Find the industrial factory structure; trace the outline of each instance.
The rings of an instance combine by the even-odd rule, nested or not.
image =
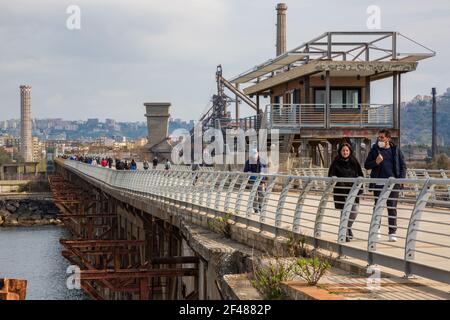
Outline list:
[[[218,85],[217,94],[213,96],[211,107],[200,119],[205,129],[213,127],[224,131],[231,128],[254,129],[279,129],[280,170],[288,172],[297,167],[310,166],[329,166],[331,159],[336,155],[339,144],[345,141],[352,144],[360,161],[365,158],[378,131],[383,128],[391,129],[394,142],[400,143],[400,131],[401,78],[403,74],[417,70],[418,61],[434,56],[435,52],[397,32],[376,31],[360,32],[327,32],[286,52],[286,5],[282,3],[277,5],[277,25],[276,56],[237,76],[227,80],[222,76],[222,66],[218,67],[216,75]],[[392,104],[379,104],[371,100],[371,87],[373,83],[384,79],[392,79]],[[256,115],[246,118],[240,118],[240,101],[254,109]],[[260,97],[270,98],[270,104],[260,105]],[[236,104],[233,117],[229,108],[232,103]],[[225,94],[224,88],[230,89],[233,99]],[[406,53],[411,47],[422,52]],[[405,48],[399,45],[405,41]]]

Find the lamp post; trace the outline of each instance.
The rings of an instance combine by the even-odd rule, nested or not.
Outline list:
[[[432,159],[434,160],[437,153],[437,142],[436,113],[436,88],[432,88],[432,136]]]

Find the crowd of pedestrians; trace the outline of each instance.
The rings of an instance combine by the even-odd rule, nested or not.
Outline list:
[[[133,158],[131,161],[124,159],[124,160],[117,158],[113,159],[112,157],[104,157],[81,155],[63,155],[62,158],[67,159],[78,161],[88,164],[96,166],[107,167],[111,169],[114,168],[117,170],[129,170],[134,171],[138,170],[137,162]],[[167,159],[164,159],[164,169],[169,171],[172,167],[172,163]],[[157,169],[159,162],[158,158],[154,157],[152,161],[153,169]],[[144,158],[143,165],[143,169],[146,170],[150,169],[149,162]]]

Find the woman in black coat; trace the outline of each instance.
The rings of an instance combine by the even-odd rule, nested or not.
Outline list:
[[[328,177],[364,177],[361,167],[358,161],[354,156],[352,146],[346,142],[340,145],[337,156],[329,168]],[[342,210],[353,183],[338,182],[333,190],[335,207],[337,209]],[[357,216],[359,208],[359,199],[357,196],[351,211],[347,228],[347,234],[346,241],[348,242],[353,238],[353,234],[351,228]],[[361,189],[359,194],[363,193]]]

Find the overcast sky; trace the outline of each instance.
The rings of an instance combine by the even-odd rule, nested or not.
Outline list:
[[[0,120],[20,117],[19,85],[32,84],[32,116],[37,118],[58,117],[72,120],[92,118],[113,118],[120,121],[145,121],[143,102],[167,101],[172,103],[171,115],[176,118],[196,119],[206,107],[215,89],[215,68],[222,63],[225,77],[229,78],[273,57],[275,52],[276,1],[263,0],[29,0],[0,1]],[[288,50],[329,30],[347,31],[351,30],[366,31],[367,10],[368,5],[378,5],[381,9],[381,30],[398,31],[437,51],[437,56],[419,63],[418,70],[403,77],[403,101],[419,94],[428,94],[433,85],[441,92],[450,86],[450,0],[399,0],[393,1],[369,0],[326,1],[320,0],[287,0],[287,40]],[[69,30],[66,26],[67,15],[66,10],[69,5],[78,5],[81,10],[81,30]],[[382,99],[391,93],[379,89],[372,100]]]

